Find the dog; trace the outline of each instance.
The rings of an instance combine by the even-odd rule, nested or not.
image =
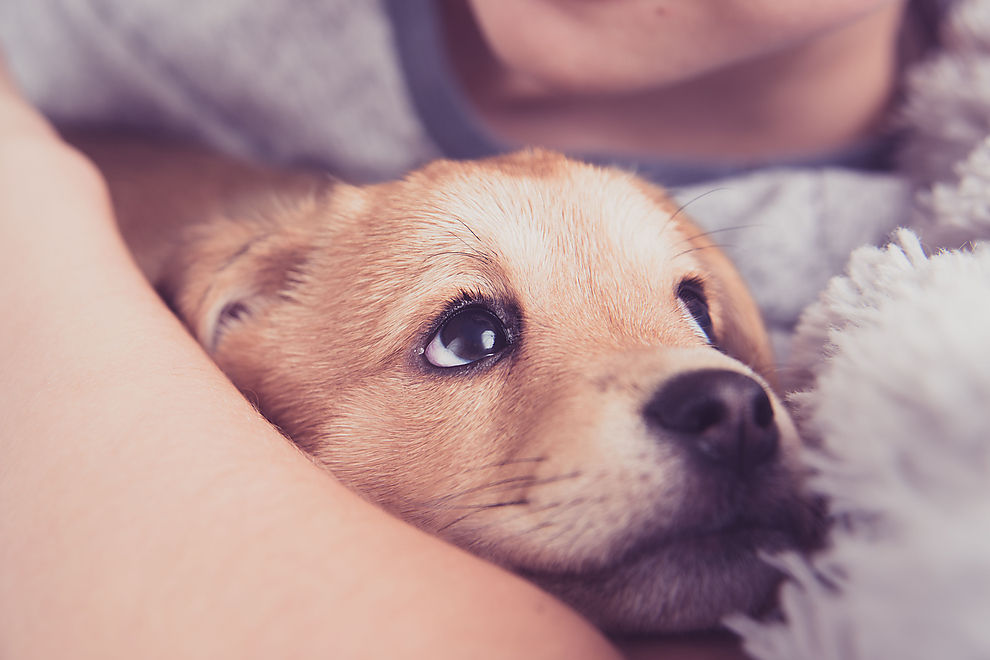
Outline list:
[[[77,136],[73,141],[99,166],[108,183],[122,233],[144,273],[215,361],[262,414],[346,485],[389,512],[534,581],[610,632],[658,632],[713,628],[728,612],[758,612],[771,602],[779,575],[760,555],[812,544],[819,524],[797,456],[801,440],[773,387],[772,358],[757,308],[730,261],[661,190],[626,172],[579,163],[549,151],[533,150],[472,162],[436,161],[398,181],[356,187],[315,173],[272,171],[189,148],[144,140]]]

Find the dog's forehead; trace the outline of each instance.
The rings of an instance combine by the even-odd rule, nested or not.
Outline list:
[[[420,215],[426,232],[435,232],[435,241],[448,243],[451,250],[467,248],[490,257],[516,287],[541,288],[599,287],[608,290],[651,290],[662,286],[666,291],[681,272],[697,266],[691,240],[696,230],[677,216],[677,206],[657,189],[648,186],[629,173],[558,159],[515,157],[508,168],[499,160],[443,170],[434,174]]]
[[[759,342],[760,323],[737,272],[661,191],[627,173],[578,164],[560,158],[532,166],[528,162],[434,164],[400,181],[354,191],[354,203],[333,217],[312,256],[305,283],[296,293],[324,311],[305,323],[309,336],[321,336],[327,319],[338,319],[361,336],[347,342],[358,343],[383,359],[404,354],[411,342],[416,345],[465,300],[487,306],[526,335],[528,346],[591,353],[664,346],[703,345],[696,324],[680,299],[681,283],[700,279],[720,344],[731,355],[750,354]],[[345,341],[338,332],[333,341]]]
[[[678,283],[686,277],[709,277],[694,241],[698,230],[678,216],[677,207],[663,193],[624,171],[598,168],[557,157],[528,159],[517,157],[509,162],[451,163],[430,166],[392,188],[369,222],[377,227],[374,270],[391,271],[408,283],[400,290],[367,291],[367,297],[392,300],[390,310],[410,322],[435,317],[451,300],[492,299],[516,306],[528,321],[551,328],[546,335],[558,342],[588,342],[605,336],[610,341],[642,343],[644,337],[666,337],[671,341],[697,341],[677,300]],[[366,281],[377,282],[380,276],[371,274]]]
[[[500,160],[466,163],[461,167],[444,170],[430,183],[431,200],[438,210],[498,240],[507,230],[539,232],[549,237],[558,237],[569,232],[593,233],[614,243],[646,232],[657,235],[667,226],[676,208],[659,190],[648,186],[631,174],[620,170],[598,167],[562,158],[553,161],[553,168],[542,159],[515,158],[512,168],[506,168]]]

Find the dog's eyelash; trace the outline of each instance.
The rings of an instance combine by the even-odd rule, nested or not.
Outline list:
[[[525,514],[530,515],[536,512],[544,512],[563,505],[563,502],[557,502],[531,509],[529,498],[518,498],[507,500],[502,500],[481,504],[457,504],[460,498],[480,493],[488,495],[495,491],[517,488],[523,486],[527,488],[581,477],[580,470],[551,477],[539,478],[531,475],[515,477],[499,480],[480,487],[474,487],[439,498],[436,503],[444,502],[439,508],[450,510],[461,509],[468,509],[468,511],[442,526],[436,531],[441,532],[479,513],[497,508],[516,507],[526,507]],[[541,521],[535,528],[522,532],[527,534],[540,528],[556,525],[553,521]]]
[[[716,341],[712,319],[709,310],[709,305],[703,280],[698,277],[689,277],[682,280],[677,286],[676,297],[686,317],[694,327],[697,334],[709,344],[714,346]]]
[[[448,301],[444,308],[436,317],[438,326],[445,320],[462,309],[469,306],[477,306],[493,310],[497,309],[495,301],[488,296],[478,291],[462,290],[454,297]]]
[[[446,257],[458,257],[477,261],[486,266],[492,266],[495,262],[494,258],[490,255],[477,251],[459,251],[453,250],[431,253],[424,258],[427,262]]]
[[[506,355],[518,340],[521,329],[521,318],[517,307],[511,303],[505,303],[496,297],[473,288],[463,288],[455,295],[433,316],[433,320],[422,330],[416,353],[423,360],[436,368],[451,372],[469,373],[475,368],[486,366]],[[438,364],[430,357],[429,353],[440,331],[457,315],[473,307],[479,308],[493,317],[502,338],[502,348],[488,357],[452,366]]]
[[[693,316],[683,301],[679,301],[683,316],[692,327],[693,330],[697,337],[706,343],[710,345],[713,343],[711,337],[706,333],[704,329]]]

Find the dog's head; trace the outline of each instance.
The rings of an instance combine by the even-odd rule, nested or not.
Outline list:
[[[812,527],[810,508],[801,494],[795,428],[769,386],[771,358],[757,310],[731,263],[657,190],[626,173],[580,164],[546,152],[525,153],[473,163],[436,162],[402,181],[363,188],[342,185],[276,206],[245,223],[238,217],[200,228],[167,277],[174,304],[223,369],[266,416],[352,488],[399,516],[536,581],[613,630],[678,630],[711,626],[732,610],[753,611],[767,602],[777,578],[759,554],[802,543]]]

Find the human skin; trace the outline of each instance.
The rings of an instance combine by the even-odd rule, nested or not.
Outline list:
[[[57,138],[52,129],[3,82],[0,86],[0,239],[4,251],[0,292],[5,319],[0,328],[0,522],[0,658],[504,657],[607,658],[617,654],[593,628],[559,603],[523,581],[397,521],[359,499],[314,464],[262,419],[214,366],[142,279],[116,232],[104,185],[91,165]]]
[[[615,153],[703,161],[756,162],[821,155],[847,148],[877,130],[890,102],[898,72],[898,44],[906,3],[902,0],[556,0],[443,0],[447,40],[455,67],[479,115],[494,133],[511,142],[549,146],[567,151]]]

